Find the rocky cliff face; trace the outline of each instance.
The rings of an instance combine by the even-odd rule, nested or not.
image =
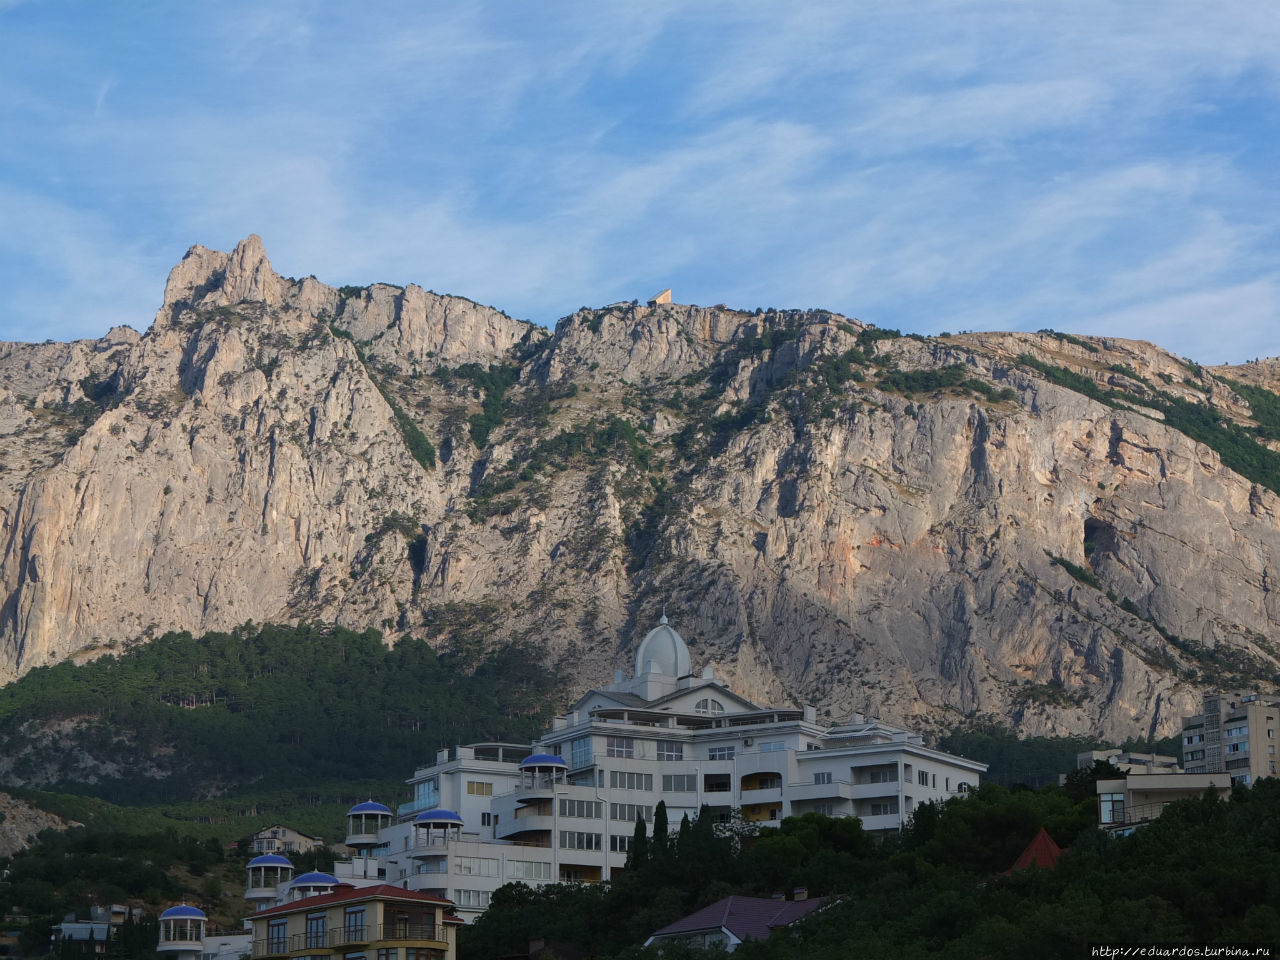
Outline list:
[[[385,285],[340,289],[277,277],[256,237],[227,254],[194,247],[170,275],[161,312],[144,336],[120,329],[95,342],[0,347],[0,677],[171,629],[210,630],[253,621],[322,619],[460,646],[534,640],[573,677],[567,696],[624,664],[663,602],[701,664],[711,662],[742,692],[768,701],[807,700],[836,718],[855,708],[924,727],[994,717],[1028,732],[1169,733],[1207,685],[1272,686],[1280,671],[1279,520],[1262,395],[1245,390],[1275,386],[1261,371],[1203,370],[1148,344],[1047,334],[979,334],[933,339],[898,337],[825,312],[754,313],[676,305],[579,311],[551,333],[464,299]]]

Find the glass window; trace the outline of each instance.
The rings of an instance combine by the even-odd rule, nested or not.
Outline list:
[[[767,741],[761,743],[759,747],[760,752],[777,752],[784,751],[786,747],[785,741]]]
[[[813,776],[813,782],[816,784],[832,784],[832,773],[828,771],[829,772],[815,772]]]
[[[665,741],[659,741],[657,749],[657,760],[683,760],[683,744],[679,742]]]
[[[696,792],[696,774],[664,774],[662,778],[662,789],[664,793],[671,792]]]
[[[269,920],[267,934],[267,942],[268,952],[275,953],[281,953],[286,952],[287,938],[287,919]]]
[[[510,860],[507,863],[507,875],[509,879],[524,880],[550,880],[552,876],[552,867],[549,862]]]
[[[652,806],[626,803],[610,803],[610,820],[634,823],[638,816],[647,822],[652,819]]]
[[[619,853],[629,853],[631,849],[632,836],[626,835],[610,835],[610,848],[612,852]]]
[[[592,761],[591,737],[583,737],[573,740],[570,744],[570,763],[572,768],[577,768],[589,765]]]
[[[467,794],[475,796],[493,796],[493,785],[491,782],[479,781],[467,781]]]
[[[703,698],[695,704],[695,713],[701,715],[716,715],[723,714],[725,710],[723,703],[713,698]]]
[[[634,758],[635,753],[634,738],[628,737],[617,737],[611,736],[607,738],[607,756],[614,758]]]
[[[358,907],[348,907],[344,912],[343,930],[348,941],[355,940],[363,940],[365,936],[366,918],[366,909],[363,905]]]
[[[561,849],[586,850],[600,851],[601,847],[602,834],[576,831],[560,831],[560,845]]]
[[[500,861],[496,858],[474,857],[456,857],[454,861],[454,873],[461,875],[468,875],[492,877],[500,876]]]
[[[327,947],[327,913],[322,913],[308,915],[306,919],[306,930],[305,943],[307,948],[320,948]]]
[[[610,785],[612,789],[618,789],[652,791],[653,787],[653,775],[622,771],[610,771]]]
[[[459,906],[474,908],[488,908],[491,898],[491,892],[486,890],[455,889],[456,901]]]
[[[1100,805],[1100,822],[1104,824],[1123,823],[1125,815],[1124,810],[1124,793],[1106,793],[1099,795]]]
[[[713,760],[725,760],[735,758],[736,747],[732,745],[727,746],[714,746],[709,748],[708,755],[708,759]]]
[[[582,800],[563,798],[560,801],[560,815],[564,817],[589,818],[599,819],[602,815],[602,803],[597,801]]]

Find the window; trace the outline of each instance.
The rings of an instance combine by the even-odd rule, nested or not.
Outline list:
[[[482,812],[481,817],[481,826],[491,826],[491,812]]]
[[[829,803],[818,803],[813,805],[813,812],[827,816],[833,816],[833,804]]]
[[[696,774],[681,774],[671,775],[662,775],[662,789],[664,793],[671,792],[696,792]]]
[[[560,849],[600,851],[601,847],[602,835],[598,833],[592,833],[576,831],[560,831]]]
[[[749,780],[748,777],[744,777],[743,788],[760,790],[781,788],[782,784],[781,776],[777,774],[756,774],[754,781]]]
[[[287,953],[287,919],[269,920],[267,934],[267,948],[269,953]]]
[[[456,903],[462,907],[479,908],[483,909],[489,906],[491,898],[491,892],[486,890],[457,889],[454,891]]]
[[[431,808],[439,805],[438,782],[436,778],[431,778],[414,785],[414,800],[416,808]]]
[[[1125,818],[1124,807],[1124,793],[1106,793],[1099,795],[1100,805],[1100,822],[1104,824],[1123,823]]]
[[[392,948],[378,948],[376,956],[378,960],[399,960],[399,948],[394,947]]]
[[[1245,740],[1227,744],[1225,747],[1225,753],[1234,753],[1249,752],[1249,741]]]
[[[831,784],[833,779],[831,772],[815,772],[813,775],[813,780],[814,784],[822,785],[823,784]]]
[[[896,768],[890,768],[888,769],[873,769],[869,771],[868,783],[897,782],[897,772]]]
[[[472,857],[456,857],[454,861],[454,873],[461,875],[467,875],[491,877],[500,877],[500,861],[496,858]]]
[[[589,765],[592,761],[591,737],[584,737],[571,741],[570,746],[570,764],[573,769]]]
[[[776,752],[785,751],[786,747],[785,741],[767,741],[761,743],[759,747],[760,752]]]
[[[723,714],[725,710],[723,703],[713,698],[703,698],[696,703],[694,709],[696,714],[703,715],[716,715]]]
[[[948,776],[945,780],[945,784],[944,788],[946,792],[950,792],[950,779]]]
[[[552,876],[552,868],[549,862],[531,861],[509,860],[507,864],[507,879],[522,880],[550,880]]]
[[[917,781],[919,785],[928,786],[929,784],[929,775],[926,771],[920,770],[917,775]]]
[[[1194,734],[1192,735],[1188,735],[1184,737],[1184,745],[1193,745],[1201,743],[1204,741],[1204,734]]]
[[[709,748],[708,755],[708,759],[713,760],[726,760],[735,758],[736,747],[732,745],[726,746],[714,746]]]
[[[610,835],[610,848],[612,852],[619,853],[630,853],[633,836],[615,835]]]
[[[610,803],[610,820],[634,823],[638,816],[647,822],[652,819],[652,808],[647,805],[624,803]]]
[[[598,801],[581,800],[562,798],[560,802],[560,816],[568,817],[600,819],[602,815],[602,803]]]
[[[306,919],[305,944],[307,948],[323,948],[328,946],[327,939],[327,913],[322,912],[308,915]]]
[[[343,926],[344,935],[347,942],[359,942],[364,940],[366,935],[366,909],[363,905],[358,907],[349,907],[344,911]]]
[[[1205,758],[1205,750],[1196,750],[1194,751],[1187,751],[1184,755],[1184,759],[1188,762],[1202,760]]]
[[[884,816],[897,814],[898,810],[896,797],[883,802],[872,802],[870,805],[870,816]]]
[[[467,781],[467,794],[475,796],[493,796],[493,785],[491,782],[479,781]]]
[[[1248,729],[1248,724],[1240,724],[1233,726],[1229,726],[1224,729],[1224,736],[1228,737],[1239,736],[1243,736],[1247,735]]]
[[[653,791],[653,775],[622,771],[610,771],[610,785],[612,789]]]
[[[679,742],[665,741],[659,741],[657,748],[657,759],[661,761],[666,760],[683,760],[683,744]]]
[[[405,960],[445,960],[446,952],[441,950],[433,948],[413,947],[409,947],[405,949]]]
[[[617,737],[611,736],[607,738],[607,756],[613,758],[634,758],[635,753],[634,738],[628,737]]]
[[[420,875],[425,874],[447,873],[448,859],[443,857],[435,860],[429,860],[423,863],[419,863],[416,868],[415,873]]]

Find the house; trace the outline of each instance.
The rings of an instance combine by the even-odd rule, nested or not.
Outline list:
[[[672,301],[672,292],[671,288],[666,288],[647,301],[647,306],[651,307],[655,307],[661,304],[670,304]]]
[[[815,708],[758,706],[720,682],[710,667],[694,672],[688,647],[664,615],[639,646],[631,679],[617,671],[612,683],[586,693],[533,744],[476,743],[444,750],[408,780],[412,798],[394,811],[375,803],[354,806],[348,817],[348,841],[357,855],[335,864],[333,881],[357,886],[384,883],[454,901],[460,916],[471,919],[488,906],[493,892],[504,883],[603,882],[625,867],[637,817],[650,821],[658,801],[664,801],[672,824],[705,808],[715,820],[727,823],[737,817],[762,826],[808,812],[859,818],[868,832],[895,835],[919,803],[943,801],[977,786],[985,765],[925,746],[920,736],[859,713],[838,724],[820,721]],[[287,897],[278,873],[254,882]]]
[[[720,947],[731,953],[746,939],[760,940],[768,938],[774,929],[787,926],[818,909],[824,902],[817,899],[787,900],[738,896],[729,896],[657,931],[644,942],[646,947],[654,944],[677,943],[701,949]]]
[[[1225,773],[1157,773],[1153,774],[1130,774],[1122,779],[1100,780],[1095,784],[1099,800],[1099,827],[1112,835],[1129,835],[1137,828],[1158,817],[1169,804],[1175,801],[1202,797],[1210,788],[1221,799],[1229,795],[1232,788],[1232,777]]]
[[[1182,764],[1187,773],[1229,773],[1233,782],[1249,786],[1259,778],[1277,775],[1277,732],[1280,728],[1280,699],[1254,693],[1233,695],[1211,694],[1204,697],[1200,714],[1182,719]]]
[[[439,897],[386,884],[358,887],[340,884],[327,893],[296,900],[255,913],[251,918],[253,928],[251,958],[307,957],[311,960],[338,958],[345,960],[384,960],[391,957],[407,960],[456,960],[456,926],[462,922],[450,914],[451,903]]]
[[[252,835],[249,842],[254,853],[265,854],[306,853],[324,846],[322,838],[307,835],[287,826],[277,824],[263,829]]]

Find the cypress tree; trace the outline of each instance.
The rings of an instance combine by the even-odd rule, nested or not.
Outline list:
[[[649,844],[646,829],[646,824],[642,815],[638,813],[636,819],[631,845],[626,864],[627,869],[637,869],[645,865],[649,859]]]
[[[654,855],[665,853],[668,847],[668,816],[664,800],[659,800],[654,812],[653,841],[652,845]]]

